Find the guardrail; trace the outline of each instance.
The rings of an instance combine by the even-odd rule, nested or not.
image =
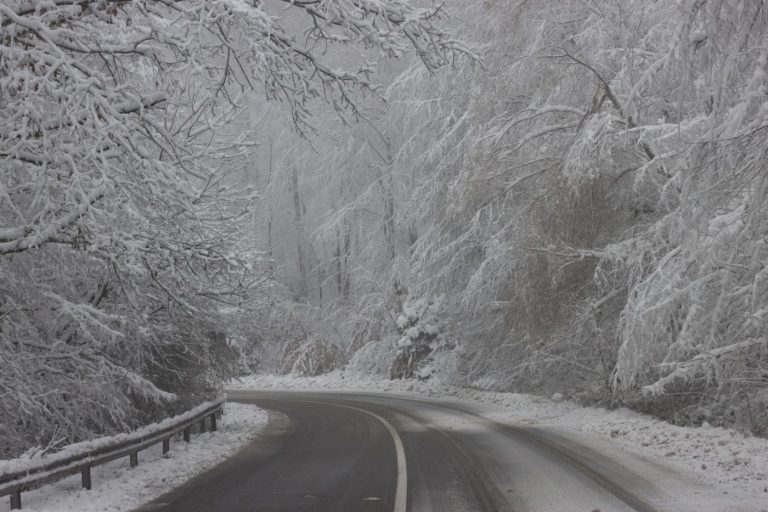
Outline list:
[[[8,461],[19,463],[4,470],[0,469],[0,497],[10,495],[11,510],[21,509],[21,493],[40,487],[74,474],[81,473],[82,488],[91,489],[91,468],[125,456],[129,457],[131,467],[138,465],[138,452],[162,442],[163,455],[170,450],[170,439],[175,435],[181,433],[185,442],[190,442],[192,426],[198,425],[198,432],[203,433],[207,431],[206,419],[209,419],[210,431],[217,431],[217,420],[221,415],[225,399],[221,398],[197,407],[185,413],[127,434],[97,439],[72,446],[72,450],[67,450],[41,459],[25,461]]]

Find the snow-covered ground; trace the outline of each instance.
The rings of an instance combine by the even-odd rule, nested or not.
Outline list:
[[[734,503],[734,509],[744,510],[743,504],[750,504],[749,510],[756,512],[768,512],[768,439],[756,438],[731,430],[705,426],[700,428],[675,426],[655,418],[625,409],[611,410],[583,407],[567,402],[531,395],[482,391],[426,382],[377,380],[355,377],[340,371],[314,378],[299,378],[287,376],[250,376],[235,380],[229,384],[228,389],[286,389],[313,391],[361,391],[403,393],[439,399],[443,398],[485,404],[481,409],[483,414],[496,420],[568,430],[578,434],[579,440],[589,444],[590,440],[661,463],[671,469],[694,479],[723,496],[725,502]]]
[[[227,458],[256,436],[265,427],[267,420],[266,412],[253,405],[227,403],[216,433],[193,434],[189,445],[180,439],[172,440],[170,452],[163,457],[160,444],[139,452],[139,467],[130,468],[128,457],[92,468],[92,490],[81,489],[80,475],[75,475],[48,486],[22,494],[23,509],[28,512],[120,512],[130,510],[164,493]]]

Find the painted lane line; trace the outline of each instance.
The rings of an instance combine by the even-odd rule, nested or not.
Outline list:
[[[330,402],[329,405],[351,409],[368,415],[374,418],[384,425],[389,432],[393,440],[396,452],[397,472],[397,478],[393,512],[407,512],[407,467],[404,447],[401,437],[393,426],[386,420],[382,417],[372,412],[352,406],[339,404],[335,402]]]
[[[372,412],[357,407],[341,404],[334,401],[312,400],[296,400],[312,403],[322,403],[334,407],[341,407],[357,411],[372,417],[382,424],[388,431],[393,440],[396,453],[397,477],[394,504],[392,512],[407,512],[407,494],[408,486],[407,465],[404,446],[401,437],[393,426],[386,420],[382,417]],[[254,400],[253,392],[243,392],[231,391],[226,393],[228,398],[239,399]]]

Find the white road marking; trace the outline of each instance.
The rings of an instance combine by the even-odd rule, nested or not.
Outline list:
[[[334,402],[330,402],[331,405],[352,409],[366,414],[376,419],[386,427],[392,438],[395,446],[397,466],[397,478],[393,512],[407,512],[407,469],[405,452],[402,440],[396,430],[387,420],[376,414],[366,410],[346,405],[342,405]]]
[[[396,452],[397,476],[394,504],[392,512],[407,512],[407,467],[404,447],[401,439],[395,428],[387,421],[380,416],[369,411],[348,405],[343,405],[332,401],[324,403],[333,406],[342,407],[358,411],[368,415],[374,418],[384,425],[389,432],[393,440]],[[227,397],[246,399],[253,398],[251,393],[246,392],[240,393],[234,392],[228,392]]]

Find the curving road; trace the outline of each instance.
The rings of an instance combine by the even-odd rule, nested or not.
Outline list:
[[[609,454],[551,430],[496,422],[466,404],[418,399],[384,394],[229,391],[230,400],[257,404],[271,412],[266,434],[229,460],[140,509],[141,512],[287,512],[455,512],[477,511],[486,512],[653,512],[686,510],[684,501],[669,493],[669,482],[676,476],[663,468],[625,454]]]

